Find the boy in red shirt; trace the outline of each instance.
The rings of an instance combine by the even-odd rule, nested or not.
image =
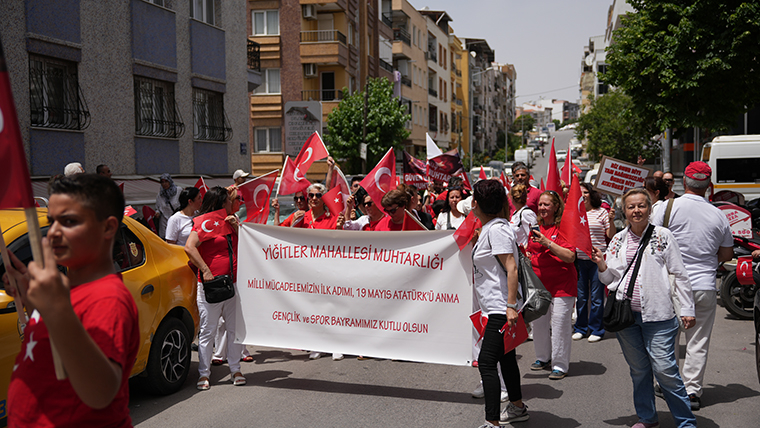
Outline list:
[[[128,381],[139,346],[139,327],[135,302],[115,269],[112,258],[113,244],[123,216],[124,200],[122,193],[112,180],[94,174],[84,174],[58,180],[52,186],[48,212],[50,227],[46,237],[42,241],[44,268],[34,261],[26,267],[12,254],[13,267],[7,270],[17,279],[19,290],[11,289],[5,277],[6,288],[12,296],[18,294],[30,316],[24,335],[21,351],[17,356],[8,392],[8,426],[61,427],[103,426],[114,427],[132,427],[128,406],[129,398]],[[55,344],[67,377],[61,381],[56,379],[50,341]],[[66,266],[67,274],[61,274],[56,265]]]

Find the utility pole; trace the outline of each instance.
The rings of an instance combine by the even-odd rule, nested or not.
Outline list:
[[[366,138],[367,134],[366,126],[368,113],[368,84],[365,84],[364,109],[363,107],[363,142],[366,148],[367,142]],[[366,173],[366,159],[362,159],[362,174],[365,175]]]

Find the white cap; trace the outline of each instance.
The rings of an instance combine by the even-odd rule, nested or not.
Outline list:
[[[243,171],[244,170],[239,169],[235,171],[233,175],[233,179],[236,179],[242,177],[248,177],[250,174]]]

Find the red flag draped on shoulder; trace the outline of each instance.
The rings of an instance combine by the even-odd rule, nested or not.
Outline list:
[[[270,203],[269,202],[278,174],[279,170],[274,170],[267,174],[256,178],[238,186],[238,189],[241,195],[246,208],[247,216],[244,222],[249,222],[263,224],[268,220]]]
[[[453,236],[458,245],[460,250],[464,248],[471,240],[476,230],[482,227],[480,220],[475,215],[473,211],[470,211],[465,220],[454,233]]]
[[[592,246],[589,228],[584,202],[581,191],[579,181],[577,176],[573,175],[571,184],[559,228],[559,234],[569,243],[585,253],[591,258]]]
[[[548,171],[545,184],[545,190],[553,190],[562,196],[562,189],[560,183],[560,179],[558,169],[558,164],[555,150],[554,139],[553,137],[550,153],[550,157],[548,165]]]
[[[287,155],[282,171],[280,183],[277,193],[280,195],[289,195],[301,191],[305,191],[311,184],[304,176],[302,172],[297,168],[292,160]]]
[[[395,155],[392,147],[390,148],[373,170],[359,183],[364,188],[375,203],[380,205],[384,195],[394,187],[395,183]]]
[[[0,44],[0,158],[4,164],[0,171],[0,182],[3,186],[3,190],[0,196],[0,209],[13,208],[31,208],[35,206],[31,185],[31,181],[24,150],[15,106],[12,95],[10,82],[3,51]]]
[[[195,184],[194,187],[199,189],[199,192],[202,198],[204,197],[206,193],[209,189],[204,180],[201,176]]]
[[[225,209],[221,209],[216,211],[215,211],[198,216],[193,219],[193,230],[197,232],[200,242],[203,242],[220,236],[224,236],[232,233],[232,228],[225,220],[227,213]]]
[[[480,168],[479,176],[479,180],[486,180],[487,178],[486,174],[482,165]]]

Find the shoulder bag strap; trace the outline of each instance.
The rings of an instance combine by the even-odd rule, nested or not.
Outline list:
[[[647,229],[640,243],[639,247],[637,251],[634,269],[631,278],[626,294],[629,299],[633,298],[632,297],[634,285],[638,274],[644,250],[648,243],[654,230],[654,226],[650,224]]]
[[[668,201],[666,209],[664,216],[663,227],[668,228],[669,226],[669,222],[672,209],[675,198],[672,198],[668,200]]]
[[[229,235],[225,235],[228,245],[229,262],[230,268],[230,276],[232,279],[233,275],[233,253],[231,240],[231,236],[228,234]]]

